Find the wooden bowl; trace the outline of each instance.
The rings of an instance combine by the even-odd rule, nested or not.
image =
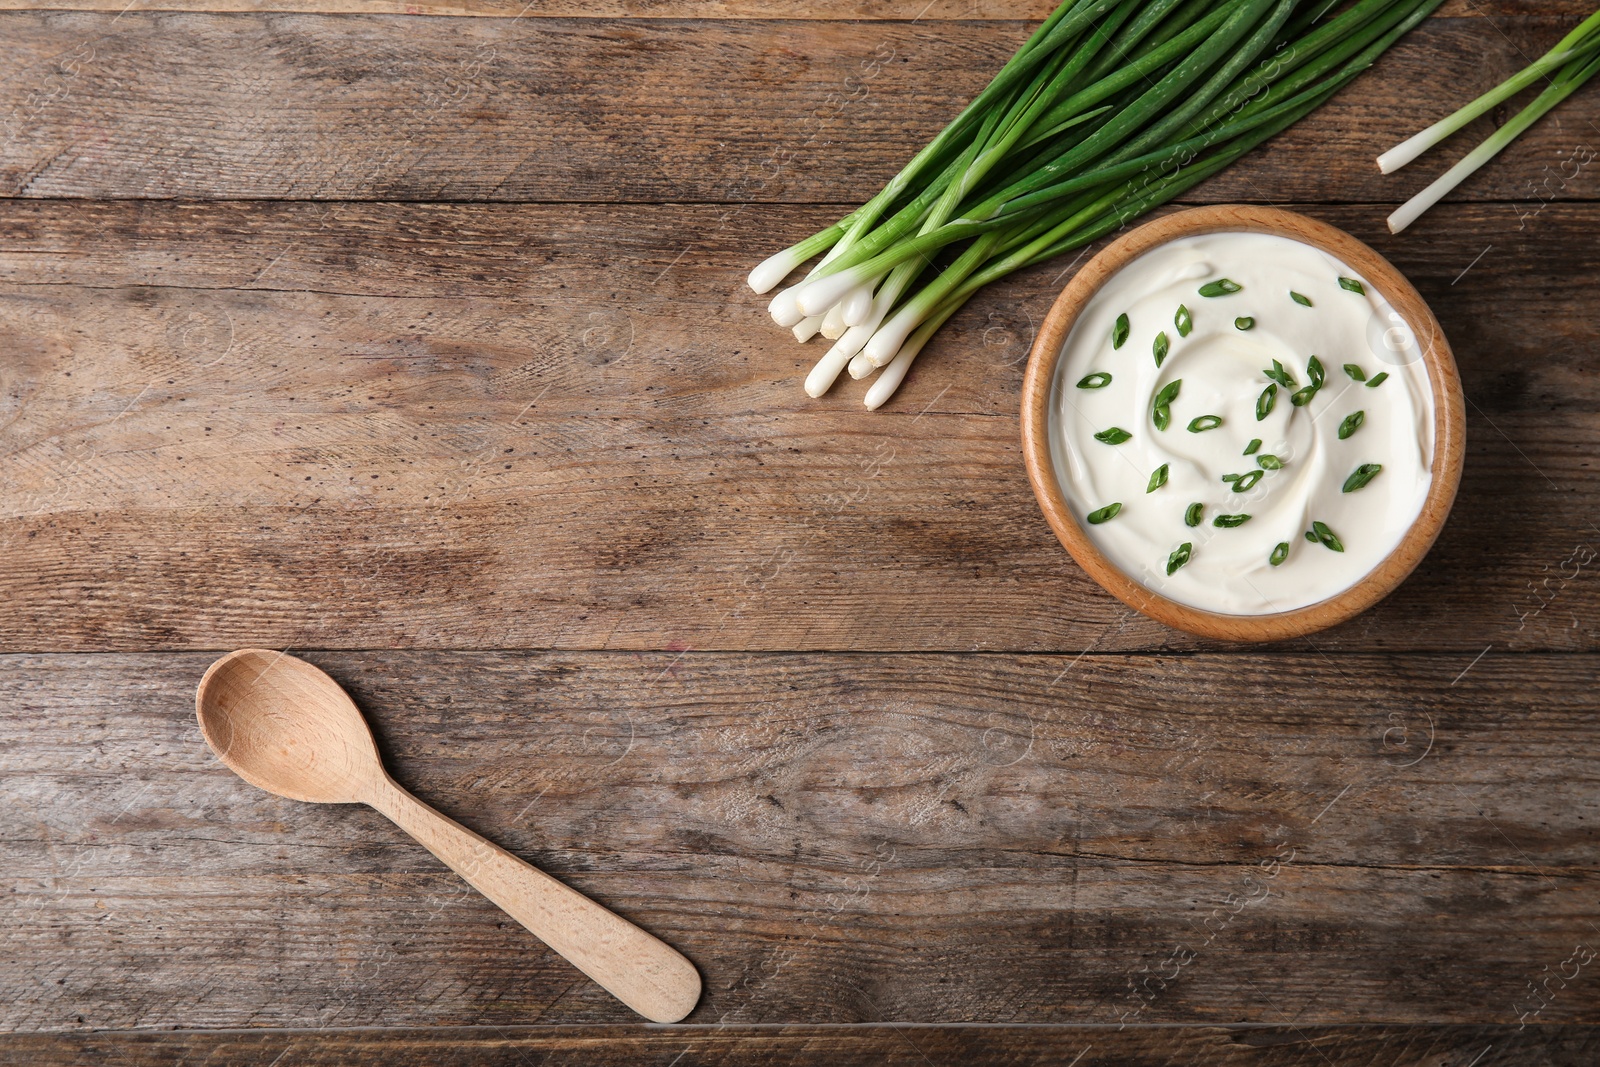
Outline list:
[[[1373,605],[1397,587],[1419,563],[1435,541],[1447,517],[1459,486],[1464,450],[1464,402],[1454,357],[1437,321],[1414,287],[1383,257],[1342,230],[1296,213],[1267,207],[1228,205],[1188,209],[1147,223],[1115,240],[1080,270],[1056,300],[1041,327],[1031,351],[1022,393],[1022,445],[1030,482],[1046,518],[1068,553],[1105,589],[1131,607],[1169,626],[1206,637],[1236,641],[1270,641],[1305,635],[1345,621]],[[1223,614],[1181,604],[1145,586],[1112,563],[1091,540],[1068,505],[1053,463],[1049,439],[1051,402],[1064,345],[1082,309],[1109,278],[1141,254],[1175,239],[1219,232],[1263,233],[1293,239],[1331,254],[1374,284],[1412,331],[1423,354],[1434,403],[1434,447],[1431,485],[1418,516],[1398,546],[1355,585],[1328,599],[1292,610],[1262,615]]]

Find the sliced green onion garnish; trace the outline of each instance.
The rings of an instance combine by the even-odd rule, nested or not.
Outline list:
[[[1175,315],[1174,323],[1180,337],[1187,337],[1193,329],[1193,320],[1190,312],[1185,305],[1180,304]]]
[[[1256,402],[1255,411],[1257,420],[1261,421],[1269,416],[1274,407],[1278,389],[1278,385],[1274,383],[1266,386]]]
[[[1263,374],[1272,381],[1287,389],[1293,390],[1296,386],[1295,380],[1279,360],[1273,359],[1273,368],[1263,370]]]
[[[1170,404],[1178,397],[1182,383],[1182,379],[1175,379],[1158,391],[1153,400],[1152,417],[1157,430],[1165,430],[1171,423]]]
[[[1199,433],[1214,429],[1223,425],[1223,417],[1216,415],[1202,415],[1191,420],[1186,428],[1192,433]]]
[[[1312,355],[1308,361],[1307,369],[1308,377],[1312,385],[1319,386],[1323,385],[1325,381],[1325,371],[1322,363],[1316,355]]]
[[[1234,324],[1236,328],[1241,331],[1246,331],[1250,329],[1255,325],[1254,317],[1242,316],[1236,318]]]
[[[1202,519],[1204,511],[1204,505],[1200,502],[1196,502],[1189,505],[1185,512],[1184,520],[1186,525],[1190,527],[1197,527],[1200,523]]]
[[[1308,542],[1317,543],[1319,538],[1317,536],[1313,531],[1309,530],[1304,533],[1305,538]]]
[[[1243,525],[1252,517],[1248,514],[1220,514],[1213,519],[1213,526],[1224,528],[1234,528]]]
[[[1169,556],[1166,567],[1166,572],[1169,576],[1189,561],[1191,557],[1193,547],[1191,542],[1185,542],[1172,552]]]
[[[1123,313],[1118,316],[1112,331],[1113,349],[1120,349],[1129,337],[1130,329],[1130,322],[1127,314]]]
[[[1133,435],[1128,431],[1119,427],[1112,427],[1093,435],[1095,439],[1105,443],[1114,445],[1122,443],[1130,439]]]
[[[1106,372],[1093,372],[1080,379],[1077,384],[1077,388],[1084,389],[1101,389],[1112,382],[1112,375]]]
[[[1202,297],[1218,297],[1233,294],[1242,290],[1242,286],[1226,278],[1203,284],[1198,291]]]
[[[1249,456],[1258,452],[1262,444],[1262,439],[1256,438],[1249,442],[1244,450],[1243,455]]]
[[[1280,565],[1287,559],[1290,547],[1289,542],[1280,542],[1273,550],[1269,558],[1269,564],[1275,567]]]
[[[1089,513],[1086,520],[1091,524],[1096,525],[1101,524],[1116,516],[1122,508],[1121,502],[1115,502]]]
[[[1152,349],[1156,366],[1160,367],[1168,354],[1170,346],[1169,338],[1165,332],[1159,332],[1153,342]]]
[[[1292,300],[1298,304],[1307,307],[1313,306],[1312,302],[1310,298],[1298,292],[1291,290],[1289,294]]]
[[[1167,483],[1169,472],[1169,465],[1164,463],[1153,472],[1148,481],[1146,492],[1148,493],[1153,492]]]
[[[1314,521],[1312,525],[1315,540],[1319,541],[1328,548],[1336,552],[1341,552],[1345,550],[1343,544],[1328,526],[1320,521]]]
[[[1342,440],[1347,439],[1359,429],[1364,424],[1364,410],[1358,410],[1345,418],[1341,423],[1338,429],[1338,438]]]
[[[1292,394],[1290,398],[1292,404],[1297,407],[1306,406],[1319,390],[1320,386],[1313,384],[1303,388]]]
[[[1343,368],[1348,376],[1353,380],[1357,382],[1362,382],[1366,380],[1365,373],[1359,365],[1352,363],[1346,363]]]
[[[1256,469],[1239,476],[1233,481],[1232,490],[1237,493],[1244,493],[1253,488],[1265,474],[1262,470]]]
[[[1341,276],[1338,280],[1340,287],[1348,291],[1359,294],[1365,294],[1365,290],[1363,285],[1360,281],[1350,278]]]
[[[1381,372],[1366,382],[1367,387],[1372,388],[1378,386],[1389,377],[1388,372]]]
[[[1364,487],[1383,469],[1381,464],[1369,463],[1358,466],[1346,480],[1343,484],[1342,492],[1347,493],[1356,491]]]
[[[1264,470],[1279,470],[1284,466],[1283,461],[1275,455],[1269,454],[1263,454],[1256,457],[1256,461],[1259,467]]]

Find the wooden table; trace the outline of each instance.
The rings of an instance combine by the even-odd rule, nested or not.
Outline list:
[[[953,320],[888,408],[865,414],[856,382],[815,403],[798,386],[815,355],[771,326],[743,271],[874,189],[999,66],[1050,2],[982,0],[531,0],[294,0],[276,13],[251,0],[63,0],[51,11],[0,12],[0,189],[0,547],[0,827],[7,887],[0,899],[0,1063],[594,1063],[1591,1064],[1600,1058],[1600,764],[1596,755],[1600,634],[1600,90],[1577,97],[1400,239],[1382,219],[1477,136],[1388,179],[1370,157],[1523,65],[1587,10],[1588,0],[1454,0],[1322,111],[1186,199],[1283,203],[1345,227],[1395,260],[1431,301],[1455,346],[1469,397],[1469,457],[1459,502],[1438,547],[1396,596],[1340,629],[1270,648],[1209,645],[1131,614],[1081,575],[1043,525],[1018,458],[1018,389],[1031,333],[1071,264],[1050,264],[993,287]],[[371,717],[396,777],[445,811],[678,945],[704,972],[706,998],[684,1026],[646,1027],[367,810],[302,806],[253,790],[222,768],[199,740],[191,691],[212,657],[238,645],[292,648],[345,682]]]

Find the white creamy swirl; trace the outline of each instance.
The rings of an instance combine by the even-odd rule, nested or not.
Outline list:
[[[1395,548],[1419,514],[1431,482],[1433,411],[1427,372],[1417,341],[1380,293],[1348,266],[1312,246],[1270,234],[1226,233],[1178,239],[1142,255],[1113,276],[1085,306],[1063,348],[1051,405],[1051,448],[1068,505],[1101,551],[1131,578],[1179,603],[1226,614],[1255,615],[1295,609],[1327,599],[1358,582]],[[1256,407],[1276,358],[1294,382],[1294,389],[1279,385],[1269,414],[1258,420]],[[1181,381],[1165,431],[1153,424],[1152,402],[1173,381]],[[1323,384],[1303,407],[1290,402],[1293,392],[1311,384],[1307,364],[1314,355],[1323,367]],[[1362,488],[1344,493],[1346,479],[1366,463],[1382,467]],[[1305,539],[1316,521],[1334,533],[1343,552]],[[1199,295],[1202,285],[1223,279],[1238,283],[1239,292],[1210,297]],[[1169,556],[1184,543],[1192,545],[1187,562],[1167,575]],[[1087,522],[1089,514],[1120,502],[1118,514],[1098,525]],[[1201,416],[1220,416],[1218,428],[1191,433],[1190,423]],[[1174,320],[1180,306],[1188,308],[1194,327],[1182,337]],[[1103,388],[1079,388],[1078,382],[1095,372],[1112,376]],[[1129,336],[1114,349],[1113,330],[1122,314],[1128,315]],[[1116,427],[1133,435],[1118,445],[1093,436]],[[1170,351],[1158,368],[1153,354],[1158,334],[1165,334]],[[1147,493],[1151,475],[1165,463],[1167,483]],[[1234,492],[1223,475],[1246,475],[1247,491]],[[1341,440],[1340,425],[1359,411],[1360,425]],[[1204,509],[1199,525],[1188,526],[1185,515],[1196,502]],[[1238,526],[1215,526],[1217,516],[1250,516]],[[1274,566],[1274,549],[1286,542],[1288,556]],[[1360,283],[1363,293],[1341,286],[1341,277]],[[1261,439],[1256,454],[1244,454],[1252,439]],[[1365,382],[1346,372],[1352,364]]]

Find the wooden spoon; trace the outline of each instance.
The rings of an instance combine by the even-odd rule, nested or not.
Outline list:
[[[226,654],[208,669],[197,689],[196,708],[202,735],[222,762],[251,784],[286,798],[317,803],[365,803],[381,812],[512,917],[636,1012],[657,1023],[679,1022],[697,1005],[702,983],[692,963],[665,943],[422,803],[389,778],[363,716],[338,683],[316,667],[286,653],[248,649]]]

